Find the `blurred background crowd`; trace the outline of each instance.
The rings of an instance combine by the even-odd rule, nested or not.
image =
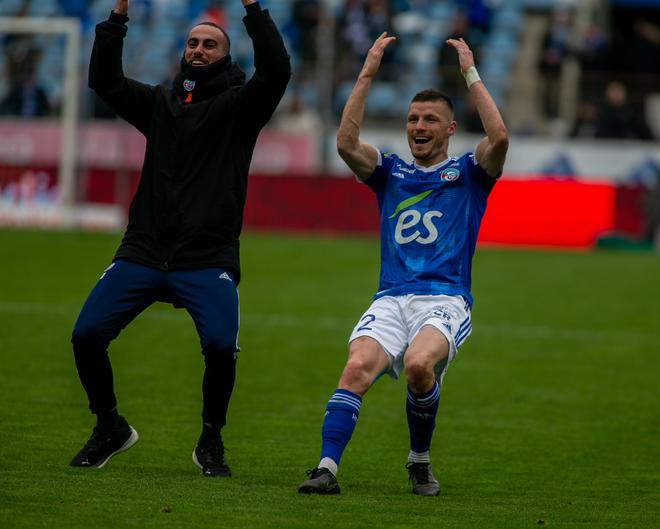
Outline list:
[[[283,32],[294,63],[294,79],[272,125],[301,131],[315,129],[325,122],[336,121],[372,41],[384,30],[398,36],[397,44],[388,49],[368,102],[367,117],[383,126],[400,123],[411,94],[422,88],[436,85],[454,96],[460,131],[479,133],[482,127],[466,93],[454,50],[445,45],[447,37],[463,37],[474,51],[479,71],[499,104],[513,135],[651,140],[660,136],[660,2],[645,0],[572,0],[262,0]],[[211,20],[227,28],[233,43],[232,56],[249,72],[252,67],[252,49],[241,22],[244,11],[239,0],[132,0],[124,60],[126,74],[150,84],[168,83],[177,69],[187,31],[196,21]],[[64,37],[13,33],[0,36],[0,114],[29,117],[58,115],[63,96]],[[1,0],[0,17],[77,17],[81,23],[83,38],[80,69],[84,80],[96,23],[108,16],[113,0]],[[82,117],[113,118],[112,113],[84,89]]]

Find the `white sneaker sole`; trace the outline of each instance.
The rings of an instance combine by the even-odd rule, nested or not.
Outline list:
[[[198,461],[196,454],[196,446],[193,450],[192,455],[192,460],[196,466],[197,466],[201,469],[203,469],[203,465]]]
[[[133,427],[129,426],[131,430],[131,434],[125,443],[118,449],[112,453],[107,456],[106,458],[92,467],[99,469],[103,467],[109,460],[111,458],[115,455],[125,451],[132,447],[139,440],[139,436],[137,431]]]

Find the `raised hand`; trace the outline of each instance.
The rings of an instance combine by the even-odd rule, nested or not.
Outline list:
[[[115,6],[113,10],[114,12],[118,14],[122,14],[126,15],[128,13],[129,5],[129,0],[115,0]]]
[[[364,63],[361,74],[373,77],[378,70],[386,47],[392,42],[396,40],[396,37],[392,36],[387,36],[387,32],[383,32],[376,40],[370,49]]]
[[[459,63],[460,67],[462,73],[465,73],[470,67],[475,66],[473,54],[469,47],[461,37],[459,40],[453,39],[449,39],[445,42],[455,48],[458,54]]]

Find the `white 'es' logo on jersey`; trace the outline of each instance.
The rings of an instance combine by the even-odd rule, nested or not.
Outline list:
[[[444,214],[440,211],[432,210],[428,211],[423,214],[419,211],[414,209],[406,209],[419,202],[429,195],[434,190],[429,190],[404,200],[398,204],[394,212],[389,218],[391,219],[401,212],[397,220],[395,231],[395,241],[399,244],[403,245],[415,241],[421,244],[430,244],[436,241],[438,237],[438,231],[433,220],[440,217]],[[426,233],[424,235],[417,227],[421,223],[425,229]]]

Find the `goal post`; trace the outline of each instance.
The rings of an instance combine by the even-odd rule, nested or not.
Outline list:
[[[80,75],[79,70],[81,42],[81,24],[79,19],[70,17],[41,18],[37,17],[0,17],[0,35],[16,34],[53,35],[61,35],[65,37],[65,43],[62,90],[63,95],[61,105],[60,130],[60,154],[58,166],[59,205],[65,207],[73,206],[75,199],[77,127],[80,113],[79,94]]]

